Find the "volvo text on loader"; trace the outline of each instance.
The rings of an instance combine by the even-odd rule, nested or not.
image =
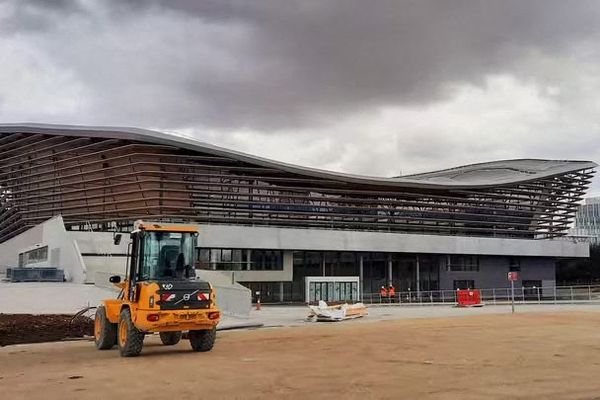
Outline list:
[[[110,349],[117,345],[122,356],[138,356],[142,350],[144,337],[146,333],[159,332],[162,343],[166,345],[175,345],[182,339],[182,332],[186,331],[193,351],[210,351],[215,343],[216,327],[220,319],[220,313],[215,304],[215,292],[209,283],[195,279],[194,260],[196,240],[198,233],[197,228],[186,226],[169,226],[150,223],[136,222],[136,229],[131,233],[130,256],[125,280],[121,282],[120,276],[113,276],[108,280],[122,290],[116,299],[104,300],[97,309],[95,320],[95,339],[96,347],[101,350]]]

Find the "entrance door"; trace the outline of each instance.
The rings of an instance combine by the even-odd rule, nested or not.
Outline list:
[[[328,277],[306,277],[306,281],[308,289],[306,301],[312,304],[316,304],[321,300],[330,303],[335,303],[346,302],[353,303],[359,301],[359,277],[340,277],[339,280]]]
[[[387,270],[388,272],[387,261],[387,255],[384,253],[365,253],[363,257],[363,292],[366,296],[370,296],[371,294],[378,295],[380,287],[388,285]]]
[[[405,291],[416,291],[416,256],[412,255],[405,256],[393,257],[393,282],[396,290]]]

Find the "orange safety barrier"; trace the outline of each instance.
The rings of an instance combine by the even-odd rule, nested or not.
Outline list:
[[[481,298],[481,294],[480,290],[472,289],[467,290],[457,290],[457,302],[459,307],[465,307],[482,306]]]

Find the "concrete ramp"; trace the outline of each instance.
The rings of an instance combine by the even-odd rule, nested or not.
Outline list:
[[[201,279],[210,282],[215,289],[217,294],[217,307],[226,315],[241,317],[248,317],[251,309],[251,290],[242,285],[232,281],[231,274],[226,272],[207,270],[196,270],[196,276]]]

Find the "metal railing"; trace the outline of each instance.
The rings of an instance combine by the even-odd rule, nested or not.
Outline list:
[[[600,285],[594,286],[582,286],[523,287],[515,288],[515,302],[521,304],[565,303],[600,302]],[[416,305],[457,304],[457,290],[438,290],[436,291],[411,291],[397,292],[393,298],[383,297],[378,293],[363,293],[363,302],[367,304],[391,304]],[[506,304],[511,302],[511,290],[509,286],[505,288],[477,289],[481,292],[481,299],[484,304]]]

